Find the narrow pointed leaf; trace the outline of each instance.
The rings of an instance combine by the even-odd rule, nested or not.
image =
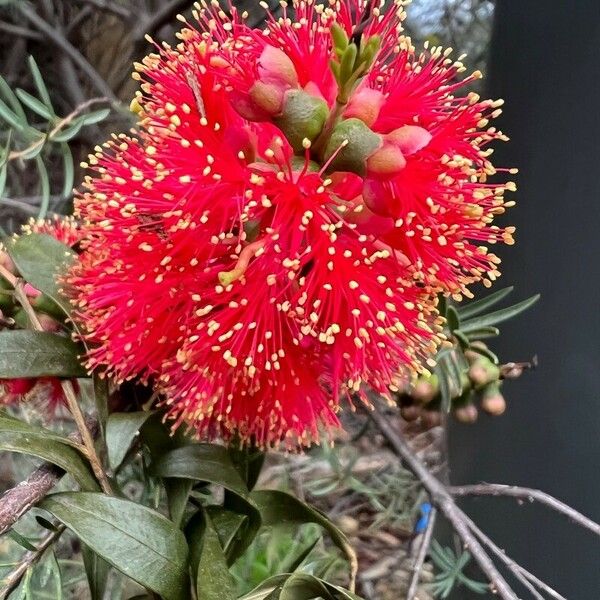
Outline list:
[[[40,504],[41,508],[51,513],[71,530],[82,542],[116,568],[140,584],[159,594],[166,600],[184,600],[187,596],[188,547],[184,536],[167,518],[153,510],[134,502],[97,493],[65,492],[49,496]]]
[[[51,100],[50,95],[45,84],[43,77],[37,64],[33,56],[29,56],[29,65],[34,81],[38,94],[41,99],[46,106],[53,112]]]
[[[42,117],[49,120],[52,119],[52,114],[48,108],[39,100],[24,90],[19,88],[15,90],[18,97],[24,105],[31,109],[33,112]]]
[[[499,303],[514,291],[514,287],[510,286],[499,290],[479,300],[468,303],[463,306],[462,305],[457,308],[460,316],[463,321],[480,314]]]
[[[541,296],[538,294],[514,305],[488,314],[483,316],[470,319],[463,322],[461,328],[464,334],[468,334],[472,331],[489,326],[496,326],[501,323],[511,319],[517,316],[535,304]]]

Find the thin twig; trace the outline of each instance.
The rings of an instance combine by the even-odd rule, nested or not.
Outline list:
[[[420,544],[418,553],[412,568],[412,576],[407,596],[407,600],[414,600],[416,595],[421,573],[431,541],[434,528],[437,516],[437,511],[435,507],[430,511],[426,529]]]
[[[36,31],[31,30],[11,23],[0,21],[0,30],[10,34],[24,38],[31,39],[38,41],[42,41],[44,39],[42,35]]]
[[[445,516],[461,539],[463,543],[487,577],[494,591],[504,600],[519,600],[517,596],[503,576],[499,571],[490,557],[468,526],[466,516],[456,503],[444,484],[437,479],[414,453],[407,441],[398,433],[376,407],[368,412],[369,416],[375,423],[394,450],[410,470],[414,473],[430,496],[432,504]]]
[[[532,594],[538,600],[545,600],[531,584],[535,585],[540,589],[556,600],[567,600],[567,599],[516,562],[511,558],[498,546],[467,516],[468,524],[471,530],[479,539],[486,546],[502,561],[513,574],[517,580],[521,582]]]
[[[49,547],[58,540],[66,528],[64,525],[58,525],[55,531],[50,532],[40,543],[38,547],[34,550],[27,552],[14,570],[9,573],[2,581],[3,586],[0,590],[0,600],[6,600],[11,593],[19,584],[22,578],[27,572],[42,556]]]
[[[600,525],[566,504],[550,495],[539,490],[517,486],[513,486],[502,484],[491,484],[484,483],[474,485],[456,486],[449,488],[449,492],[454,496],[484,496],[509,497],[530,502],[536,501],[568,517],[574,522],[600,536]]]
[[[109,481],[95,448],[93,437],[87,426],[84,415],[79,404],[72,382],[69,380],[61,380],[61,384],[62,390],[66,398],[68,407],[74,420],[78,430],[81,436],[86,455],[95,474],[103,490],[106,494],[112,494],[112,489]],[[23,282],[19,279],[13,277],[14,284],[11,282],[15,290],[15,296],[21,305],[34,329],[38,331],[44,331],[40,322],[23,289]]]
[[[103,95],[107,97],[114,103],[118,103],[118,100],[111,88],[84,56],[58,31],[54,28],[35,12],[27,1],[22,1],[14,4],[15,8],[50,41],[68,55],[73,61],[87,76],[96,89]]]
[[[92,106],[100,103],[104,104],[110,101],[107,97],[100,97],[98,98],[92,98],[84,102],[78,106],[64,118],[60,119],[50,132],[39,139],[23,150],[13,151],[8,155],[8,160],[14,160],[23,157],[35,149],[45,144],[47,140],[52,140],[52,138],[86,110]]]

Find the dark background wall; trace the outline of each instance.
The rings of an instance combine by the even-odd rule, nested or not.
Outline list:
[[[517,224],[517,245],[504,251],[504,285],[515,284],[518,295],[523,298],[541,291],[543,300],[527,314],[503,327],[503,336],[494,347],[504,360],[524,360],[538,353],[540,369],[505,387],[510,407],[504,418],[487,420],[476,427],[456,427],[453,432],[453,481],[459,483],[483,480],[532,486],[545,489],[598,521],[600,517],[600,7],[599,0],[499,0],[489,68],[489,95],[507,100],[500,124],[513,140],[497,151],[496,163],[519,166],[517,207],[510,212],[510,222]],[[466,504],[476,519],[509,553],[572,600],[595,600],[600,598],[600,540],[540,507],[520,507],[510,500],[482,499]],[[463,590],[457,597],[468,597]]]

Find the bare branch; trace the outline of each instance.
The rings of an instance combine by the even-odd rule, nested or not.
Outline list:
[[[417,600],[416,597],[420,576],[431,542],[433,532],[437,516],[437,510],[432,507],[425,531],[419,547],[419,551],[412,569],[412,576],[406,600]]]
[[[107,97],[113,102],[118,103],[118,100],[112,90],[96,70],[80,52],[58,31],[54,28],[35,12],[27,1],[15,3],[15,8],[21,13],[23,17],[39,30],[49,40],[69,56],[73,61],[87,76],[96,89],[103,95]]]
[[[465,546],[477,562],[487,577],[494,591],[504,600],[519,600],[517,596],[473,533],[468,525],[467,517],[457,505],[444,484],[435,477],[414,453],[406,440],[396,431],[385,417],[376,407],[368,412],[370,418],[374,421],[393,449],[420,481],[423,486],[430,496],[432,504],[447,518]]]
[[[475,485],[457,486],[449,488],[449,492],[454,496],[497,496],[510,497],[529,502],[538,502],[568,517],[574,522],[600,536],[600,525],[561,501],[546,493],[539,490],[516,486],[511,486],[503,484],[491,484],[484,483]]]
[[[504,550],[499,547],[467,516],[469,526],[478,539],[484,544],[502,561],[513,574],[517,580],[521,582],[532,594],[538,600],[545,600],[531,584],[535,585],[540,589],[556,600],[568,600],[516,562],[507,555]]]

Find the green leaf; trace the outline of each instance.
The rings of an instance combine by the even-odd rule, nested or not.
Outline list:
[[[41,156],[37,155],[35,158],[36,165],[38,170],[40,181],[40,193],[41,199],[40,208],[37,217],[39,219],[44,219],[46,216],[48,211],[50,198],[50,181],[47,169]]]
[[[268,526],[285,525],[285,524],[297,526],[307,523],[316,523],[325,529],[336,546],[348,557],[353,555],[352,549],[345,535],[323,514],[291,495],[277,490],[261,490],[252,492],[250,496],[258,507],[262,518],[263,525]]]
[[[541,295],[537,294],[527,299],[512,306],[490,313],[481,317],[477,317],[463,322],[461,328],[464,334],[468,334],[473,331],[490,326],[496,326],[501,323],[511,319],[517,316],[535,304],[539,299]]]
[[[447,326],[452,333],[454,330],[459,328],[460,324],[458,313],[455,307],[451,306],[448,306],[446,312]]]
[[[499,329],[495,327],[484,327],[474,330],[469,333],[468,338],[469,342],[486,339],[493,337],[497,337],[500,333]]]
[[[244,527],[248,519],[247,515],[238,513],[234,511],[226,509],[220,506],[212,505],[205,508],[219,537],[220,542],[229,560],[231,549],[235,547],[239,540],[243,537]]]
[[[153,413],[152,412],[140,411],[141,412],[123,413],[114,413],[109,416],[106,426],[106,444],[108,448],[108,458],[110,468],[114,470],[120,465],[124,458],[140,428]]]
[[[177,527],[181,527],[190,493],[194,485],[193,480],[185,479],[169,479],[165,481],[165,489],[170,518]]]
[[[64,143],[60,144],[63,160],[64,174],[64,178],[62,194],[62,199],[67,199],[73,194],[74,180],[74,166],[72,153],[68,144]]]
[[[279,600],[312,600],[317,598],[321,598],[327,600],[333,600],[332,595],[319,579],[313,576],[306,574],[299,573],[290,576],[285,582],[279,595]]]
[[[159,594],[166,600],[184,600],[187,596],[187,569],[188,549],[184,535],[164,516],[140,504],[98,493],[66,492],[48,496],[39,506],[51,513],[77,535],[82,542],[116,568],[140,584]]]
[[[245,447],[240,449],[233,446],[229,446],[228,451],[232,461],[238,472],[244,481],[248,490],[251,491],[255,486],[257,482],[265,460],[265,453],[255,448],[251,448]]]
[[[24,548],[29,551],[36,551],[36,547],[31,543],[29,539],[22,535],[14,529],[10,529],[8,532],[8,536],[14,541]]]
[[[104,120],[110,114],[111,110],[110,108],[106,108],[94,111],[93,111],[83,116],[83,123],[86,125],[90,125],[98,123]]]
[[[190,550],[190,562],[195,583],[197,600],[234,600],[235,596],[233,580],[228,570],[227,562],[216,531],[208,514],[202,508],[192,519],[186,528],[186,532]]]
[[[26,116],[21,104],[13,91],[5,79],[0,76],[0,94],[6,101],[12,110],[22,122],[27,122]]]
[[[47,234],[30,234],[21,236],[11,243],[6,245],[6,249],[14,262],[21,276],[34,287],[51,297],[68,315],[72,308],[68,300],[64,298],[60,291],[60,287],[57,281],[57,275],[63,273],[75,258],[75,254],[69,247]]]
[[[20,118],[0,99],[0,119],[4,120],[9,126],[18,131],[23,131],[23,130],[27,124],[25,120]]]
[[[83,489],[90,490],[97,490],[98,486],[86,462],[76,450],[69,445],[69,440],[61,437],[49,430],[26,423],[0,414],[0,450],[30,455],[52,463],[70,473]]]
[[[81,352],[80,347],[70,339],[53,333],[24,330],[5,330],[0,332],[0,378],[32,378],[50,376],[67,378],[86,377],[86,371],[77,357]]]
[[[479,300],[458,307],[458,312],[462,321],[480,314],[500,302],[514,291],[514,287],[510,286],[499,290]]]
[[[85,571],[90,590],[90,596],[91,600],[103,600],[105,592],[110,569],[110,565],[102,558],[87,546],[83,543],[82,548],[82,554]]]
[[[84,121],[82,117],[79,118],[72,121],[70,126],[63,129],[56,133],[52,135],[52,141],[57,142],[65,142],[69,141],[75,137],[80,131],[84,125]]]
[[[52,114],[50,110],[39,100],[24,90],[19,88],[16,89],[16,94],[23,104],[30,108],[33,112],[42,117],[49,120],[52,119]]]
[[[280,592],[283,585],[293,574],[280,574],[268,578],[252,590],[240,598],[239,600],[264,600],[273,594],[277,594]],[[276,595],[272,597],[279,597]]]
[[[235,545],[228,549],[228,560],[233,561],[247,548],[258,531],[261,522],[260,513],[254,503],[249,497],[249,493],[244,483],[233,464],[226,448],[218,445],[202,444],[192,444],[171,450],[161,456],[154,462],[152,470],[154,475],[165,478],[176,478],[207,482],[221,486],[234,495],[228,496],[228,508],[247,516],[248,520],[244,525],[243,532],[236,541]]]
[[[45,84],[41,73],[33,56],[29,56],[29,65],[34,81],[36,88],[41,99],[48,109],[50,109],[54,115],[50,95]]]

